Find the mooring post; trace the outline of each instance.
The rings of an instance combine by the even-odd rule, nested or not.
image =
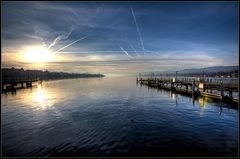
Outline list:
[[[14,83],[11,83],[11,88],[13,91],[14,87]]]
[[[205,83],[203,79],[203,92],[205,92],[206,88],[205,87]]]
[[[11,89],[14,89],[14,79],[11,79]]]
[[[194,95],[195,91],[195,79],[193,79],[192,88],[192,92]]]
[[[222,80],[220,84],[221,95],[223,98],[224,95],[223,84]]]
[[[232,98],[232,90],[229,90],[229,97]]]

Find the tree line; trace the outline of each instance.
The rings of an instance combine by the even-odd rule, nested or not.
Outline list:
[[[19,69],[13,67],[11,68],[2,68],[2,83],[5,83],[13,81],[33,80],[50,80],[59,79],[78,78],[82,78],[99,77],[104,77],[104,75],[100,74],[79,73],[75,73],[57,72],[53,72],[38,70],[24,70],[23,68]]]

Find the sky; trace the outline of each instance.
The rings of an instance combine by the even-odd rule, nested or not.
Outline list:
[[[1,54],[2,60],[2,67],[22,67],[25,69],[38,69],[54,71],[75,72],[101,73],[109,76],[128,75],[134,75],[140,72],[167,71],[179,70],[189,68],[197,68],[224,65],[239,65],[238,24],[239,26],[238,15],[239,10],[237,2],[4,2],[1,3],[2,13],[2,32],[1,36],[2,46]]]

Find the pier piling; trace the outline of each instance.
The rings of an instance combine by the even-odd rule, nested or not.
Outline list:
[[[205,80],[197,78],[189,78],[191,79],[183,78],[184,79],[178,78],[177,82],[175,78],[166,77],[168,78],[162,78],[164,77],[158,78],[149,78],[143,79],[141,76],[140,81],[137,77],[137,82],[140,82],[141,85],[146,85],[150,87],[155,87],[159,89],[166,89],[172,91],[178,92],[180,93],[191,94],[194,96],[203,96],[218,99],[225,101],[231,101],[229,102],[239,103],[239,99],[234,99],[233,97],[233,93],[234,91],[238,92],[238,84],[234,83],[223,83],[222,79],[220,82],[215,79],[207,79]],[[224,95],[224,91],[228,91],[228,95]],[[219,92],[218,94],[215,92]],[[213,92],[214,89],[214,94]]]

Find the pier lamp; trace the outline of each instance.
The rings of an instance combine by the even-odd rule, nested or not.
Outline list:
[[[200,82],[198,87],[201,89],[204,89],[204,83],[202,82]]]
[[[175,78],[174,79],[173,77],[172,82],[175,82]]]

